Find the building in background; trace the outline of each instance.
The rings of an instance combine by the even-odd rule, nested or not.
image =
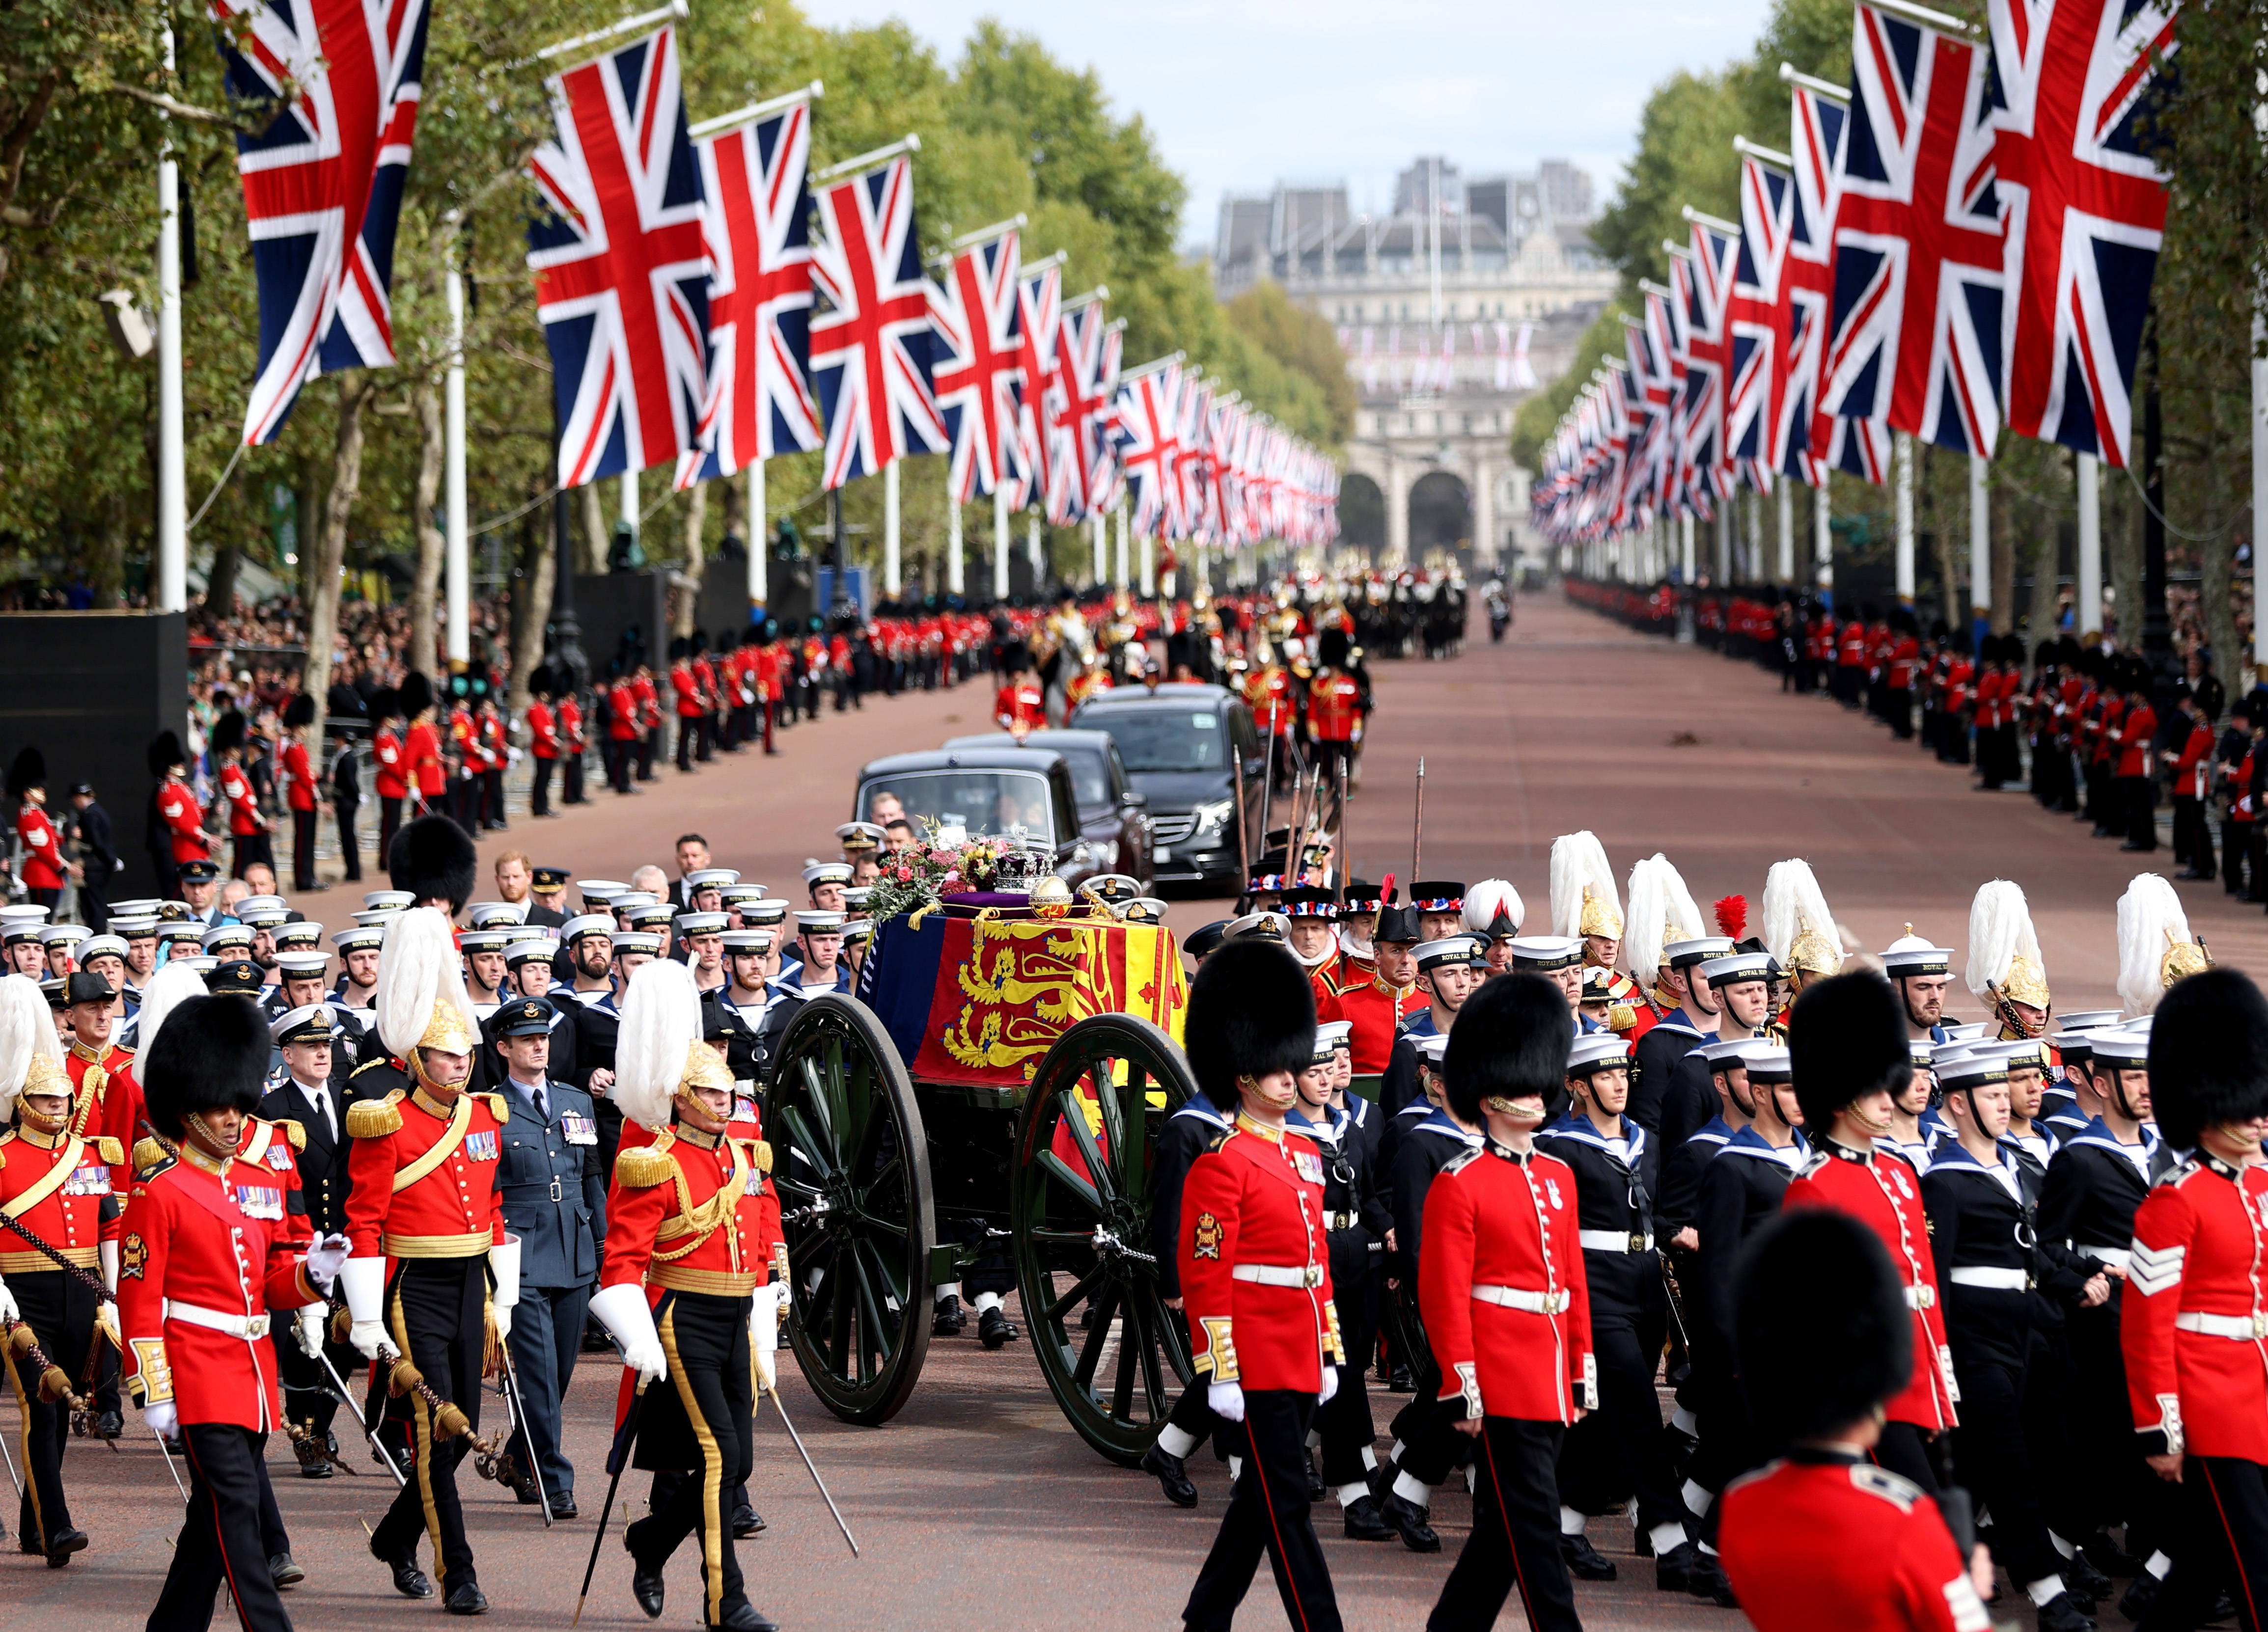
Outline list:
[[[1344,183],[1282,182],[1265,195],[1230,195],[1223,200],[1212,267],[1217,292],[1226,301],[1266,279],[1334,324],[1360,401],[1340,512],[1347,540],[1391,564],[1454,552],[1469,563],[1491,564],[1509,552],[1525,520],[1528,474],[1512,466],[1506,448],[1514,411],[1528,394],[1573,364],[1572,345],[1618,285],[1618,275],[1596,252],[1587,229],[1596,211],[1591,177],[1564,159],[1544,159],[1532,173],[1466,175],[1447,156],[1422,156],[1396,176],[1392,212],[1383,217],[1351,210]]]

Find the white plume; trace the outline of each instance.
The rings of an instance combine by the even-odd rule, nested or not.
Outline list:
[[[1488,934],[1499,911],[1517,928],[1525,919],[1525,907],[1518,892],[1507,880],[1493,878],[1479,881],[1466,891],[1462,913],[1465,927],[1475,933]]]
[[[699,996],[689,968],[684,964],[657,958],[640,967],[631,976],[621,1010],[615,1059],[614,1097],[623,1114],[652,1131],[659,1131],[671,1121],[671,1102],[681,1081],[692,1045],[702,1038]]]
[[[36,1055],[44,1054],[60,1066],[64,1055],[52,1011],[35,981],[26,975],[11,974],[0,979],[0,1122],[11,1119],[32,1060]]]
[[[2117,905],[2119,965],[2117,985],[2127,1018],[2152,1013],[2163,993],[2161,969],[2165,954],[2174,944],[2192,940],[2183,908],[2171,884],[2160,874],[2146,873],[2135,876]]]
[[[1791,858],[1773,864],[1768,871],[1761,905],[1762,934],[1767,950],[1782,967],[1788,968],[1795,940],[1807,930],[1831,945],[1838,960],[1848,952],[1814,871],[1806,860]]]
[[[1618,917],[1622,916],[1620,897],[1604,848],[1591,831],[1585,830],[1560,836],[1554,841],[1550,860],[1550,886],[1552,933],[1565,936],[1580,935],[1585,886]]]
[[[449,919],[437,908],[416,908],[403,913],[387,927],[372,1004],[380,1040],[394,1056],[405,1058],[430,1026],[437,1001],[455,1003],[471,1035],[477,1040],[480,1027],[463,981],[461,961]]]
[[[180,1003],[191,997],[206,995],[207,988],[202,975],[186,962],[168,962],[155,971],[144,990],[135,1025],[136,1054],[146,1051],[167,1018]]]
[[[1681,874],[1664,855],[1658,853],[1634,864],[1630,876],[1624,937],[1617,955],[1617,966],[1648,989],[1655,983],[1667,943],[1705,934],[1709,928]]]
[[[1971,993],[1981,999],[1988,997],[1988,989],[2004,985],[2014,958],[2024,957],[2044,974],[2045,966],[2023,890],[2011,880],[1994,879],[1979,887],[1970,913],[1969,958],[1963,978]]]

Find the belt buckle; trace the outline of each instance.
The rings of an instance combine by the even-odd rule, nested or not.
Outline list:
[[[1633,1253],[1639,1253],[1646,1250],[1647,1245],[1644,1232],[1633,1231],[1629,1235],[1629,1251]]]
[[[2256,1312],[2251,1317],[2252,1337],[2257,1341],[2268,1337],[2268,1313]]]
[[[247,1337],[254,1341],[264,1339],[269,1335],[269,1315],[264,1312],[247,1318]]]
[[[561,1180],[558,1175],[555,1173],[550,1177],[549,1199],[554,1202],[561,1202],[563,1198]]]
[[[1924,1311],[1929,1310],[1934,1306],[1936,1298],[1934,1287],[1924,1284],[1918,1286],[1914,1289],[1917,1294],[1917,1309]]]
[[[1321,1266],[1312,1262],[1305,1266],[1302,1283],[1304,1287],[1311,1289],[1320,1286],[1322,1278],[1322,1270]]]
[[[1555,1290],[1545,1293],[1543,1299],[1544,1306],[1543,1312],[1553,1315],[1564,1312],[1569,1305],[1569,1294],[1562,1290]]]

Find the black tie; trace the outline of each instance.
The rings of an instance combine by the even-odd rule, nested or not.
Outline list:
[[[548,1110],[543,1084],[538,1084],[531,1088],[530,1092],[540,1121],[548,1124]]]

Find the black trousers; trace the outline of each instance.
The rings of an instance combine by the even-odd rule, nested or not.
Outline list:
[[[1363,1453],[1373,1449],[1377,1436],[1367,1387],[1367,1366],[1363,1358],[1371,1342],[1366,1311],[1368,1275],[1334,1283],[1342,1315],[1342,1341],[1349,1361],[1338,1368],[1338,1387],[1331,1400],[1317,1408],[1315,1426],[1321,1438],[1322,1480],[1333,1489],[1363,1480],[1368,1470]]]
[[[653,780],[652,763],[657,753],[661,750],[663,728],[658,724],[640,738],[637,744],[638,758],[637,776],[640,782]]]
[[[315,881],[315,844],[318,812],[295,809],[291,812],[293,826],[293,885],[295,889],[304,891],[310,889]]]
[[[181,1428],[191,1481],[190,1501],[161,1593],[146,1622],[146,1632],[202,1632],[210,1625],[220,1585],[227,1584],[240,1625],[249,1632],[290,1632],[292,1624],[272,1579],[261,1515],[265,1433],[232,1424],[189,1423]]]
[[[289,1420],[307,1426],[320,1437],[331,1431],[341,1401],[329,1372],[300,1348],[293,1322],[280,1320],[272,1328],[271,1340],[276,1354],[285,1415]],[[328,1321],[325,1326],[324,1352],[342,1379],[352,1378],[357,1369],[366,1369],[367,1364],[350,1344],[331,1340]],[[342,1453],[353,1458],[362,1453],[360,1431],[350,1427],[343,1437],[358,1443],[342,1444]]]
[[[606,746],[608,778],[611,787],[619,793],[629,794],[637,761],[637,743],[636,739],[609,739]]]
[[[1556,1422],[1487,1416],[1477,1441],[1472,1529],[1427,1621],[1428,1632],[1482,1632],[1493,1626],[1508,1594],[1517,1585],[1530,1624],[1540,1632],[1580,1631],[1572,1586],[1559,1548],[1558,1498],[1555,1470],[1564,1430]]]
[[[2221,870],[2226,893],[2234,895],[2244,893],[2250,824],[2238,822],[2232,817],[2225,817],[2220,824],[2221,835]]]
[[[555,762],[554,759],[538,756],[534,761],[530,802],[530,811],[532,815],[541,816],[549,814],[549,790]]]
[[[39,1393],[39,1369],[10,1352],[8,1371],[18,1406],[20,1469],[26,1480],[19,1507],[18,1533],[46,1547],[49,1539],[74,1528],[61,1477],[63,1453],[70,1436],[69,1407],[43,1401]],[[67,1371],[77,1388],[93,1336],[96,1299],[92,1290],[59,1269],[16,1272],[7,1280],[21,1316],[54,1364]]]
[[[497,828],[508,827],[504,769],[497,768],[484,771],[481,778],[482,816],[485,825]]]
[[[1903,739],[1911,739],[1914,734],[1911,702],[1912,694],[1910,687],[1885,687],[1886,716],[1896,738]]]
[[[2029,1448],[2022,1408],[2027,1369],[1966,1346],[1955,1349],[1955,1366],[1962,1385],[1961,1424],[1953,1433],[1954,1462],[1960,1481],[1992,1516],[1993,1556],[2020,1587],[2061,1572],[2061,1560],[2048,1538],[2039,1481]]]
[[[238,836],[233,839],[232,878],[243,878],[250,866],[255,864],[263,864],[274,871],[274,861],[270,834],[263,833]]]
[[[1600,1408],[1564,1436],[1557,1480],[1565,1503],[1587,1514],[1606,1513],[1635,1494],[1640,1530],[1686,1517],[1670,1459],[1653,1379],[1661,1345],[1661,1317],[1642,1315],[1636,1320],[1601,1309],[1593,1302],[1593,1347],[1597,1366]]]
[[[2066,1428],[2087,1478],[2077,1496],[2089,1531],[2124,1522],[2128,1550],[2143,1558],[2176,1537],[2177,1489],[2150,1473],[2138,1445],[2126,1386],[2118,1307],[2124,1293],[2115,1289],[2110,1305],[2070,1312],[2066,1333],[2077,1378],[2077,1407]]]
[[[2248,1632],[2261,1632],[2268,1624],[2268,1467],[2247,1460],[2190,1455],[2185,1459],[2179,1492],[2183,1542],[2155,1610],[2146,1623],[2149,1628],[2187,1628],[2203,1624],[2219,1592],[2228,1592],[2235,1606],[2238,1624]]]
[[[1918,1425],[1899,1422],[1884,1422],[1872,1459],[1876,1464],[1904,1477],[1934,1496],[1941,1488],[1931,1443]]]
[[[2119,817],[2112,825],[2124,829],[2129,842],[2144,850],[2156,848],[2154,794],[2151,781],[2146,776],[2121,776],[2115,779],[2116,804]]]
[[[478,1430],[484,1342],[485,1257],[402,1260],[388,1289],[386,1307],[389,1334],[440,1398],[456,1405]],[[461,1579],[473,1580],[474,1562],[455,1481],[456,1469],[469,1450],[470,1435],[438,1442],[431,1408],[415,1392],[387,1404],[384,1437],[398,1462],[406,1455],[413,1474],[372,1533],[372,1550],[387,1560],[414,1557],[421,1533],[431,1538],[444,1594]]]
[[[356,826],[359,805],[337,804],[334,806],[344,870],[343,879],[350,882],[359,881],[363,877],[358,837]]]
[[[637,1465],[664,1472],[690,1471],[697,1476],[673,1483],[666,1501],[625,1531],[625,1546],[640,1562],[658,1567],[691,1534],[701,1536],[704,1625],[713,1626],[747,1601],[730,1525],[730,1493],[749,1477],[753,1465],[753,1378],[748,1329],[750,1299],[673,1291],[659,1311],[658,1332],[670,1368],[666,1381],[650,1386],[671,1390],[690,1434],[690,1446],[673,1443],[679,1436],[641,1436]]]
[[[99,864],[90,862],[88,875],[80,880],[76,896],[79,921],[98,935],[108,932],[109,910],[103,899],[107,881],[107,877],[98,876],[93,869]]]
[[[569,805],[578,805],[585,802],[584,776],[584,754],[579,752],[565,755],[563,790],[563,803]]]
[[[1200,1570],[1182,1615],[1191,1632],[1225,1632],[1249,1588],[1263,1551],[1270,1563],[1291,1627],[1297,1632],[1340,1632],[1342,1624],[1326,1562],[1312,1524],[1307,1493],[1307,1437],[1316,1409],[1314,1395],[1296,1390],[1248,1391],[1242,1435],[1245,1460],[1215,1541]]]
[[[677,768],[682,772],[689,772],[692,768],[692,761],[699,732],[699,722],[696,717],[679,716],[678,720],[677,745],[675,757]]]
[[[1464,1459],[1473,1443],[1457,1432],[1453,1424],[1462,1418],[1464,1408],[1462,1398],[1439,1399],[1443,1379],[1430,1355],[1415,1370],[1415,1393],[1390,1424],[1393,1436],[1403,1444],[1397,1467],[1428,1487],[1439,1487]]]
[[[380,797],[379,801],[380,807],[380,821],[376,854],[376,865],[381,869],[386,868],[394,834],[401,826],[403,799]]]
[[[2193,796],[2176,794],[2173,798],[2174,820],[2173,839],[2176,858],[2210,878],[2216,873],[2214,853],[2203,802]]]

